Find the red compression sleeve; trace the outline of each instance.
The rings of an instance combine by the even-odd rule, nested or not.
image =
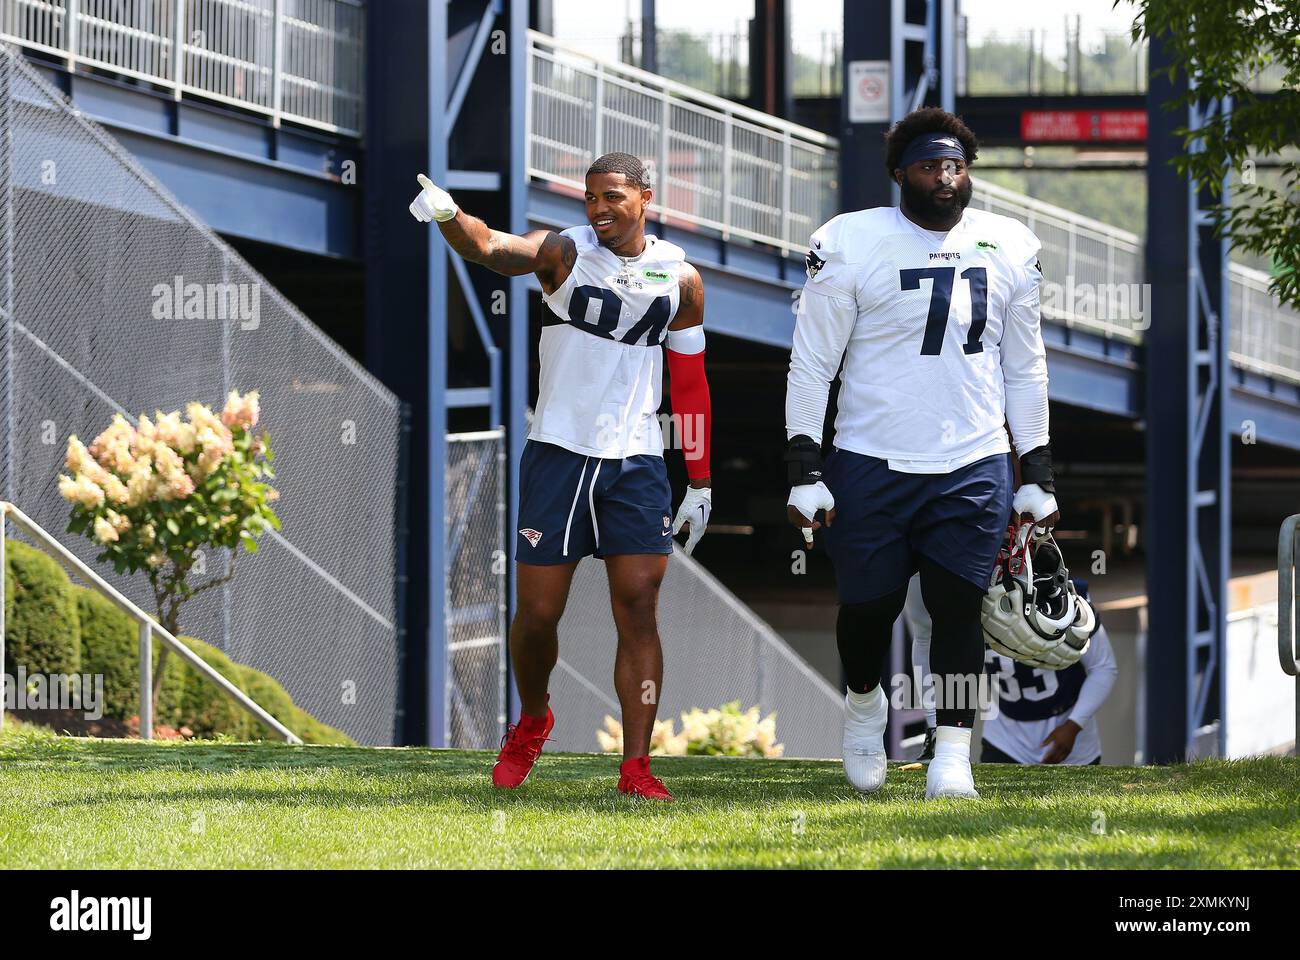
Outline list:
[[[710,393],[705,373],[704,352],[683,355],[665,347],[670,378],[670,396],[672,409],[679,422],[679,438],[683,449],[688,477],[692,480],[710,478],[711,410]]]

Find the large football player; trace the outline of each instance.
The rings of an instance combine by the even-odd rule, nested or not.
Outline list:
[[[843,742],[845,775],[860,792],[879,790],[887,774],[884,736],[889,703],[879,683],[894,624],[905,603],[908,580],[919,569],[923,600],[932,618],[931,663],[936,679],[936,732],[926,797],[977,797],[970,765],[970,739],[983,660],[981,605],[1012,511],[1045,526],[1057,521],[1050,453],[1045,352],[1039,326],[1039,240],[1020,221],[968,208],[973,189],[968,170],[979,148],[975,136],[956,116],[930,107],[906,116],[887,134],[886,169],[901,190],[901,205],[841,214],[815,232],[807,259],[807,278],[799,302],[786,397],[788,515],[809,544],[820,527],[835,570],[840,601],[836,640],[847,681]],[[843,362],[833,449],[822,466],[822,433],[829,389]],[[1006,423],[1015,439],[1024,482],[1014,494]]]
[[[496,787],[517,788],[525,781],[555,723],[549,704],[548,679],[558,660],[557,630],[578,561],[588,554],[605,560],[618,639],[614,681],[622,709],[624,755],[618,788],[621,793],[670,801],[673,796],[650,771],[648,752],[662,681],[662,651],[656,623],[657,598],[675,533],[686,528],[689,553],[705,532],[710,512],[710,398],[704,368],[703,281],[678,246],[645,233],[645,211],[653,196],[644,166],[635,156],[612,152],[597,159],[585,174],[587,225],[556,232],[537,230],[520,237],[496,231],[460,210],[448,193],[421,176],[422,191],[410,207],[417,220],[437,222],[445,240],[460,256],[507,276],[535,273],[554,321],[541,330],[538,401],[520,465],[519,526],[516,543],[517,605],[509,643],[522,714],[508,729],[491,778]],[[689,486],[674,521],[658,416],[665,353],[670,374],[672,412],[683,424]]]

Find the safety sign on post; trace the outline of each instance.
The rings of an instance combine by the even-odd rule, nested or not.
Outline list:
[[[886,60],[850,61],[848,68],[849,123],[888,123],[891,118],[890,79],[890,63]]]

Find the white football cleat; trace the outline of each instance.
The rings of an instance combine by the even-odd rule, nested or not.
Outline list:
[[[957,798],[978,799],[979,795],[975,788],[970,760],[970,728],[939,726],[936,733],[935,753],[927,768],[926,798]]]
[[[867,694],[857,694],[851,691],[846,694],[843,742],[843,765],[847,779],[856,790],[866,793],[879,790],[886,778],[887,760],[884,743],[884,734],[888,718],[888,701],[881,687],[877,686]]]

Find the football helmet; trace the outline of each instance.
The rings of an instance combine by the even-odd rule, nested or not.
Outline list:
[[[1033,523],[1010,528],[1008,538],[999,554],[990,586],[982,604],[982,624],[985,641],[996,652],[1038,668],[1060,670],[1077,662],[1087,650],[1096,625],[1095,613],[1088,602],[1078,594],[1070,578],[1060,550],[1049,531],[1037,536]]]

